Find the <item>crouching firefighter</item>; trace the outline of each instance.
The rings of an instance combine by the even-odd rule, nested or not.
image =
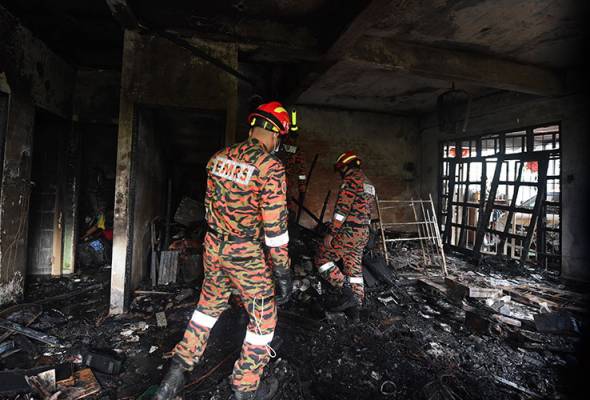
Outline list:
[[[331,310],[342,311],[350,309],[352,315],[358,318],[358,308],[363,304],[364,296],[364,285],[362,267],[362,255],[368,241],[371,216],[371,209],[375,196],[375,189],[361,169],[361,161],[355,153],[348,151],[339,156],[335,164],[335,169],[340,173],[342,180],[336,203],[332,222],[328,233],[319,247],[315,262],[321,275],[332,285],[342,289],[342,301]],[[335,263],[340,260],[343,264],[343,272]]]
[[[222,312],[227,308],[231,289],[236,289],[250,317],[240,357],[235,363],[230,382],[235,400],[270,399],[279,388],[275,378],[261,383],[262,372],[274,351],[270,346],[277,320],[277,305],[288,301],[292,288],[289,266],[285,172],[282,164],[273,154],[279,146],[281,136],[288,134],[290,123],[289,113],[276,101],[259,106],[248,118],[251,127],[248,140],[228,147],[215,154],[207,164],[208,177],[205,204],[209,229],[204,240],[204,262],[205,276],[199,301],[181,341],[176,345],[171,365],[156,395],[156,399],[172,399],[182,390],[186,371],[190,371],[202,356],[211,330]],[[263,243],[267,248],[269,263],[265,262]],[[273,275],[278,287],[276,296]]]

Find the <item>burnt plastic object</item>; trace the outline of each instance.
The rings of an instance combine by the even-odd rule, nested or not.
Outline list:
[[[96,350],[90,350],[84,356],[84,364],[94,370],[107,374],[116,375],[121,372],[124,360],[119,355],[112,351]]]

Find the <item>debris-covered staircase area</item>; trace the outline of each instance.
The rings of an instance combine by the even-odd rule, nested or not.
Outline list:
[[[312,263],[313,232],[306,232],[292,243],[295,294],[291,302],[280,310],[276,337],[272,345],[277,354],[266,370],[278,378],[282,388],[275,399],[368,399],[391,398],[430,399],[484,399],[567,398],[573,390],[570,373],[579,365],[578,346],[585,327],[584,296],[565,288],[551,275],[493,260],[485,261],[476,266],[453,256],[448,257],[450,275],[443,277],[440,268],[420,266],[419,251],[406,245],[390,248],[390,266],[376,253],[365,256],[367,300],[357,323],[342,313],[328,313],[324,307],[335,293],[317,275]],[[0,310],[0,396],[7,398],[75,399],[80,398],[150,398],[166,369],[170,350],[180,338],[200,292],[198,281],[146,287],[135,292],[129,313],[114,317],[108,316],[108,295],[109,269],[102,267],[69,278],[30,280],[26,302]],[[238,355],[246,324],[244,313],[236,306],[231,306],[214,328],[204,359],[192,373],[184,391],[185,399],[227,399],[230,393],[227,378]]]

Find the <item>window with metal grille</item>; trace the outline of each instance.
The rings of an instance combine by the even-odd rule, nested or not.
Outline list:
[[[560,134],[560,123],[556,123],[522,129],[440,142],[439,217],[445,245],[457,250],[477,255],[494,254],[516,259],[523,263],[533,263],[545,268],[559,270],[561,266],[561,247]]]

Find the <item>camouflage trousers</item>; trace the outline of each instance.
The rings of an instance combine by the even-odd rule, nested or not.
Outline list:
[[[364,283],[362,269],[362,259],[363,251],[367,244],[369,237],[369,226],[356,226],[344,225],[334,237],[330,248],[321,243],[315,261],[321,275],[332,285],[336,287],[342,287],[346,278],[350,282],[351,288],[354,294],[362,305],[364,298]],[[335,263],[341,259],[343,263],[343,271],[341,271]]]
[[[187,327],[183,338],[174,349],[174,357],[188,369],[192,369],[194,363],[198,361],[205,350],[209,335],[220,314],[229,307],[228,302],[232,289],[237,290],[249,315],[249,322],[239,359],[235,362],[231,382],[232,387],[237,390],[247,392],[256,390],[259,384],[261,375],[273,351],[269,344],[273,337],[277,319],[277,314],[271,268],[264,262],[264,255],[260,244],[255,242],[232,242],[208,232],[205,238],[204,249],[204,262],[205,276],[198,304]]]

